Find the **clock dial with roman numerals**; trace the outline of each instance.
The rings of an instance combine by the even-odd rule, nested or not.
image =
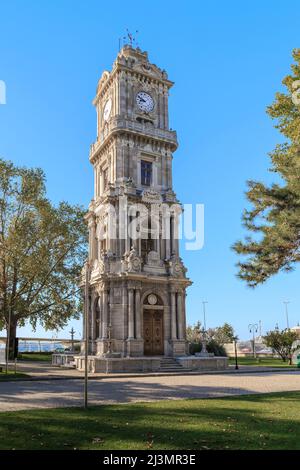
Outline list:
[[[104,107],[103,114],[104,121],[107,121],[110,115],[111,110],[112,106],[112,100],[109,98],[106,102]]]
[[[154,107],[154,102],[152,98],[148,93],[141,91],[137,94],[136,99],[136,101],[138,106],[140,109],[141,110],[145,112],[149,112],[153,111]]]

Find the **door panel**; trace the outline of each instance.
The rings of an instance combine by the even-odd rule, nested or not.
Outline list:
[[[155,310],[144,310],[144,355],[163,355],[164,351],[163,342],[163,316],[162,312]]]
[[[145,311],[144,314],[144,354],[147,355],[152,355],[152,316],[150,311]]]

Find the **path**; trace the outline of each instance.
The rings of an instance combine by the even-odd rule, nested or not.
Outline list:
[[[234,395],[290,391],[300,391],[300,371],[269,372],[234,374],[197,375],[145,377],[108,378],[89,381],[89,398],[91,404],[118,403],[172,399],[215,397]],[[83,385],[83,380],[64,380],[56,381],[28,381],[6,382],[0,383],[0,411],[16,410],[48,407],[77,406],[82,405]]]

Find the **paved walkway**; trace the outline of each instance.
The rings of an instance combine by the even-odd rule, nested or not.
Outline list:
[[[94,405],[106,403],[118,403],[193,398],[218,397],[233,395],[290,391],[300,391],[300,371],[289,371],[285,372],[269,372],[234,374],[194,375],[176,376],[109,378],[102,380],[89,380],[89,395],[90,403]],[[0,383],[0,411],[69,406],[78,406],[82,405],[83,387],[83,380],[76,379],[74,380],[24,381]]]
[[[73,368],[69,368],[53,367],[50,363],[44,362],[30,362],[25,361],[23,362],[17,362],[17,368],[18,372],[26,373],[33,379],[37,380],[41,379],[45,380],[52,379],[64,379],[62,378],[70,379],[83,378],[84,374],[81,372]],[[194,374],[218,374],[254,372],[282,372],[286,368],[276,367],[248,366],[240,365],[237,372],[232,364],[229,368],[224,371],[195,371]],[[112,375],[118,378],[150,376],[180,375],[180,372],[171,373],[161,372],[150,372],[146,373],[134,372],[132,373],[116,373]],[[113,376],[102,373],[95,373],[90,376],[92,378],[108,378]],[[14,365],[11,365],[10,369],[14,370]]]

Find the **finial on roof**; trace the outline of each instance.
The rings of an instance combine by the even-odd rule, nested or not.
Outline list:
[[[137,40],[137,36],[139,32],[140,31],[136,30],[135,33],[131,33],[127,27],[126,29],[126,35],[122,37],[119,38],[119,50],[126,45],[130,45],[132,47],[138,48],[139,45]]]

